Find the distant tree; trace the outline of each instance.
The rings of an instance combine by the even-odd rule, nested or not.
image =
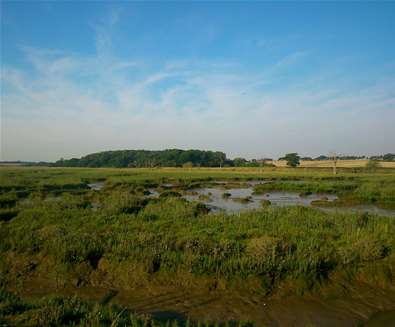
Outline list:
[[[312,158],[307,156],[308,157],[302,157],[301,160],[308,161],[312,161],[313,159]]]
[[[365,169],[370,172],[373,172],[377,170],[377,167],[378,169],[380,165],[378,161],[371,159],[366,163]]]
[[[287,164],[287,166],[291,167],[295,167],[299,165],[300,163],[300,158],[298,154],[296,153],[289,153],[285,155],[283,159],[286,160]]]
[[[313,159],[316,160],[329,160],[329,157],[328,157],[324,155],[321,155]]]
[[[246,165],[247,164],[247,160],[244,158],[235,158],[233,161],[235,167],[242,167]]]
[[[383,156],[383,160],[386,161],[394,161],[395,159],[395,154],[389,153],[384,155]]]
[[[233,167],[234,165],[234,164],[233,160],[229,159],[226,159],[224,162],[223,166],[226,167]]]
[[[343,156],[338,156],[338,159],[341,160],[353,160],[364,159],[367,157],[363,155],[362,156],[350,155],[341,155]]]

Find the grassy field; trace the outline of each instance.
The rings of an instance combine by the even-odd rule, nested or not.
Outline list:
[[[192,187],[208,185],[216,179],[240,184],[247,180],[258,179],[269,181],[255,188],[256,192],[272,189],[299,192],[321,192],[338,194],[342,199],[362,203],[373,203],[391,206],[395,203],[395,170],[381,169],[374,173],[344,169],[334,176],[329,169],[282,169],[278,168],[252,169],[96,169],[15,167],[0,169],[0,285],[4,288],[0,297],[0,317],[9,323],[29,320],[33,316],[43,322],[35,325],[49,325],[48,318],[68,320],[58,312],[70,309],[73,305],[65,299],[37,303],[23,302],[7,292],[11,291],[23,296],[26,286],[38,280],[49,280],[59,289],[70,287],[105,287],[112,289],[132,291],[142,289],[151,291],[164,287],[168,290],[188,289],[192,292],[204,290],[208,296],[214,292],[245,292],[247,298],[257,293],[261,298],[307,294],[346,280],[349,287],[360,280],[374,288],[392,290],[395,270],[395,219],[363,213],[326,213],[318,209],[303,207],[267,208],[230,215],[223,213],[209,213],[205,206],[197,202],[188,202],[174,195],[188,191]],[[143,319],[126,316],[118,310],[105,307],[99,324],[106,325],[144,324]],[[87,325],[98,319],[92,305],[81,302],[71,321]],[[155,198],[146,198],[147,190],[154,188],[166,195]],[[88,183],[103,181],[105,185],[101,191],[90,190]],[[156,326],[152,321],[146,326]],[[164,187],[168,182],[174,185]]]
[[[340,168],[362,168],[366,166],[369,160],[367,159],[361,159],[357,160],[337,160],[336,166]],[[310,161],[304,160],[300,160],[300,167],[307,168],[328,168],[333,167],[333,162],[334,161],[330,160]],[[395,162],[388,162],[380,161],[379,166],[383,168],[395,168]],[[276,160],[272,163],[277,167],[286,167],[286,161],[282,160]]]

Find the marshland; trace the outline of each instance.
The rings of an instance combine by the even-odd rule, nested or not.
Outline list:
[[[5,324],[39,325],[54,324],[157,326],[246,326],[297,325],[344,326],[374,323],[375,319],[393,319],[395,310],[395,217],[395,171],[386,167],[372,171],[343,168],[334,176],[331,169],[305,168],[112,168],[2,167],[0,171],[0,253],[0,314]]]
[[[119,1],[25,1],[3,0],[0,5],[0,326],[166,327],[395,327],[395,1]]]

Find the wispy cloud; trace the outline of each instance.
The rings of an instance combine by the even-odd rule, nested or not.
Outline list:
[[[331,74],[321,68],[320,76],[302,76],[294,78],[294,83],[278,87],[276,80],[303,60],[309,60],[309,51],[297,51],[278,59],[276,63],[252,73],[246,72],[235,62],[184,59],[152,64],[148,59],[121,58],[113,52],[112,33],[120,18],[120,13],[114,9],[105,21],[93,26],[96,37],[96,54],[90,56],[25,46],[22,50],[31,67],[27,70],[13,66],[3,66],[1,78],[4,89],[1,97],[2,107],[2,159],[55,160],[61,157],[79,156],[91,152],[109,149],[130,148],[162,149],[171,147],[216,149],[225,151],[231,156],[241,155],[249,157],[276,156],[288,151],[297,151],[307,154],[324,153],[332,149],[345,153],[390,152],[395,134],[391,121],[395,121],[395,80],[389,76],[383,76],[363,88],[356,89],[351,79],[348,86],[331,79]]]

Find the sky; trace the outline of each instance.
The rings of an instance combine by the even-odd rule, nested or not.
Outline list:
[[[79,157],[93,152],[121,149],[145,149],[158,150],[170,148],[216,150],[225,152],[230,159],[239,156],[249,158],[278,157],[292,151],[309,157],[328,153],[367,155],[395,152],[395,2],[139,2],[92,1],[76,2],[31,1],[27,2],[1,1],[1,143],[0,160],[54,161],[63,158]]]

